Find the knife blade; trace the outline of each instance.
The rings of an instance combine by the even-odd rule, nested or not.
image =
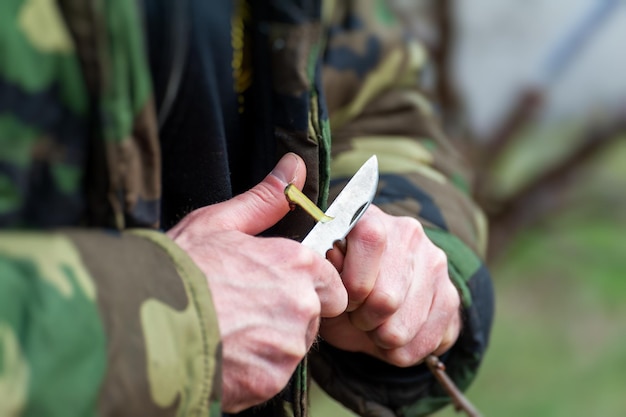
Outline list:
[[[364,213],[371,203],[376,193],[379,178],[377,157],[374,155],[365,162],[353,176],[330,206],[324,213],[333,220],[327,221],[318,221],[301,243],[312,249],[324,257],[327,251],[332,248],[334,243],[345,238]]]

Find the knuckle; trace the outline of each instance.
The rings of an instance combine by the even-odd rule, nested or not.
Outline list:
[[[398,226],[404,230],[411,232],[415,236],[419,238],[425,235],[424,229],[422,223],[418,220],[412,217],[403,216],[397,218]]]
[[[412,339],[409,333],[407,328],[403,326],[399,326],[383,325],[376,332],[379,343],[388,349],[395,349],[400,348],[407,345]]]
[[[447,268],[447,261],[448,261],[446,253],[441,249],[433,244],[433,254],[432,256],[436,263],[437,264]]]
[[[372,294],[370,303],[371,307],[375,310],[381,315],[388,315],[392,314],[398,310],[401,306],[404,299],[404,295],[396,291],[387,291],[379,290]]]
[[[258,184],[252,188],[247,192],[251,199],[254,205],[261,204],[266,201],[271,201],[275,198],[275,194],[273,189],[265,182],[263,182]]]
[[[387,232],[383,223],[376,221],[368,221],[364,222],[358,222],[359,227],[355,228],[355,233],[359,242],[366,250],[374,252],[380,251],[385,248],[387,237]]]
[[[447,257],[446,253],[442,250],[435,246],[433,244],[431,249],[428,253],[428,259],[430,275],[434,280],[440,280],[444,279],[446,282],[450,282],[449,275]]]
[[[316,261],[316,255],[314,251],[309,250],[296,242],[293,242],[294,249],[291,252],[290,256],[293,261],[298,268],[303,268],[306,270],[308,270],[315,267]]]
[[[422,223],[416,219],[411,217],[403,217],[403,219],[407,222],[409,226],[415,230],[423,233],[424,229]]]
[[[319,299],[313,294],[310,294],[306,293],[308,294],[304,296],[297,296],[295,300],[295,309],[299,317],[303,317],[301,319],[307,323],[319,316],[321,308]]]
[[[425,356],[435,351],[440,345],[441,344],[443,335],[439,336],[441,337],[430,337],[425,340],[421,344],[422,349],[419,350],[422,352],[422,356]]]
[[[457,289],[450,280],[446,285],[445,295],[444,297],[445,303],[445,307],[450,311],[454,312],[458,310],[461,306],[461,302],[459,294]]]
[[[441,345],[434,338],[430,338],[427,340],[416,340],[412,343],[407,345],[386,351],[386,360],[393,365],[400,367],[407,367],[412,366],[421,361],[427,356],[435,351]]]
[[[344,281],[349,294],[350,301],[360,303],[364,301],[368,296],[372,290],[373,283],[369,282],[364,282],[360,281],[347,283],[349,282]]]
[[[420,359],[415,357],[408,349],[394,349],[387,352],[386,359],[389,363],[398,367],[409,367],[414,365]]]

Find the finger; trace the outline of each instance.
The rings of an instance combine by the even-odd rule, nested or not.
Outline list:
[[[373,356],[376,352],[376,347],[373,343],[367,336],[367,334],[357,329],[351,325],[348,315],[345,313],[337,317],[323,319],[320,324],[319,334],[322,338],[335,347],[347,351],[355,351],[372,354]]]
[[[410,297],[414,297],[419,302],[420,295],[413,294],[417,291],[412,288],[415,284],[414,280],[409,277],[404,277],[401,279],[398,275],[386,273],[379,276],[369,296],[360,307],[350,313],[350,317],[352,324],[360,330],[369,332],[374,330],[393,317],[402,313],[414,304],[405,302]],[[417,317],[412,317],[413,321]]]
[[[235,197],[228,201],[211,206],[212,220],[212,224],[223,230],[238,230],[249,235],[257,235],[275,224],[286,215],[290,207],[284,192],[286,186],[290,183],[295,184],[300,190],[303,186],[306,178],[306,168],[303,160],[293,152],[284,155],[269,175],[260,183],[248,191]]]
[[[443,283],[436,291],[427,315],[422,319],[411,321],[410,317],[414,315],[410,310],[402,310],[374,332],[369,335],[381,349],[379,357],[397,366],[410,366],[419,362],[429,354],[439,355],[448,350],[455,342],[460,331],[461,322],[459,309],[460,297],[451,283]]]
[[[401,219],[396,228],[412,231],[402,240],[390,240],[389,252],[400,254],[405,261],[398,264],[385,264],[385,273],[380,275],[379,282],[362,308],[354,312],[353,322],[365,330],[371,330],[374,326],[379,325],[371,335],[376,344],[384,348],[394,348],[400,346],[413,337],[427,318],[438,289],[443,283],[451,283],[448,276],[445,254],[427,239],[422,229],[414,219]]]
[[[385,289],[374,288],[370,296],[358,309],[350,313],[350,318],[353,325],[363,331],[375,331],[380,333],[379,328],[397,315],[396,320],[400,318],[399,314],[404,307],[407,292],[400,283],[394,283],[394,285],[386,285]],[[377,340],[380,344],[384,344],[385,340],[383,337],[382,340]]]
[[[445,333],[438,347],[434,350],[433,354],[439,356],[447,352],[456,342],[460,334],[460,331],[462,326],[461,311],[459,310],[451,319],[447,327],[447,331]]]
[[[371,293],[379,274],[382,256],[387,244],[387,235],[384,223],[378,216],[381,212],[378,208],[371,206],[347,237],[347,247],[341,275],[349,296],[348,311],[354,311],[362,304]]]
[[[340,316],[346,309],[348,301],[348,295],[339,274],[332,264],[320,257],[314,252],[310,250],[310,253],[316,263],[318,272],[315,284],[315,288],[320,300],[321,308],[321,317],[326,318]]]
[[[428,355],[433,354],[437,356],[441,355],[453,346],[458,336],[460,327],[460,318],[458,322],[454,319],[442,316],[438,319],[433,319],[426,322],[421,330],[410,340],[398,347],[389,349],[378,346],[377,352],[373,355],[383,360],[396,366],[403,367],[412,366],[417,364],[424,360]],[[456,317],[461,316],[457,312]]]
[[[335,268],[340,274],[343,270],[343,266],[345,255],[341,248],[336,245],[334,245],[332,249],[328,251],[326,255],[328,260]]]
[[[423,285],[423,280],[415,277],[411,280],[407,280],[409,286],[404,290],[395,289],[396,299],[390,300],[383,300],[371,309],[375,312],[385,308],[390,312],[382,321],[378,327],[369,332],[369,336],[377,346],[383,349],[393,349],[401,347],[409,343],[421,329],[425,322],[429,319],[435,298],[434,291],[428,291]],[[378,317],[371,318],[374,313],[370,313],[369,320],[369,326],[376,325],[375,319],[382,320]],[[374,291],[373,294],[377,294],[381,291]],[[367,309],[363,314],[367,314]],[[403,298],[400,294],[404,294]]]
[[[440,355],[444,353],[456,343],[460,333],[462,325],[462,307],[459,293],[455,286],[450,281],[442,291],[441,304],[440,308],[444,311],[449,312],[449,318],[445,332],[438,347],[432,352],[436,355]]]

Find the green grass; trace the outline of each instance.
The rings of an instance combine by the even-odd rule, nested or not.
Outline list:
[[[581,258],[563,258],[557,239],[545,238],[538,241],[529,238],[516,249],[525,252],[520,260],[494,268],[496,278],[498,307],[490,349],[477,380],[468,392],[468,396],[486,416],[549,416],[553,417],[598,416],[626,416],[624,392],[626,385],[626,322],[626,288],[624,284],[624,260],[613,264],[614,270],[603,264],[605,277],[599,280],[593,274],[588,275],[594,264],[586,264],[577,271],[572,262],[582,265]],[[569,244],[575,243],[577,238],[584,242],[586,231],[583,227],[579,236],[570,236]],[[550,245],[553,251],[539,253]],[[456,415],[449,411],[438,415],[443,416]],[[564,267],[560,269],[556,267],[560,261]]]
[[[497,293],[497,311],[490,348],[478,378],[467,394],[485,416],[540,416],[551,417],[602,416],[626,416],[626,400],[624,396],[626,385],[626,243],[623,234],[623,229],[605,219],[590,219],[584,223],[566,216],[519,237],[513,248],[493,269]],[[450,410],[437,414],[441,417],[457,415]]]

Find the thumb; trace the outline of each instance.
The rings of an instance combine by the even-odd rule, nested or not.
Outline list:
[[[291,182],[301,189],[306,179],[306,167],[302,158],[293,153],[286,153],[268,176],[260,183],[248,191],[222,203],[212,206],[212,215],[217,216],[212,223],[226,230],[238,230],[246,234],[257,235],[275,224],[289,212],[290,208],[288,201],[284,193],[285,187]]]

